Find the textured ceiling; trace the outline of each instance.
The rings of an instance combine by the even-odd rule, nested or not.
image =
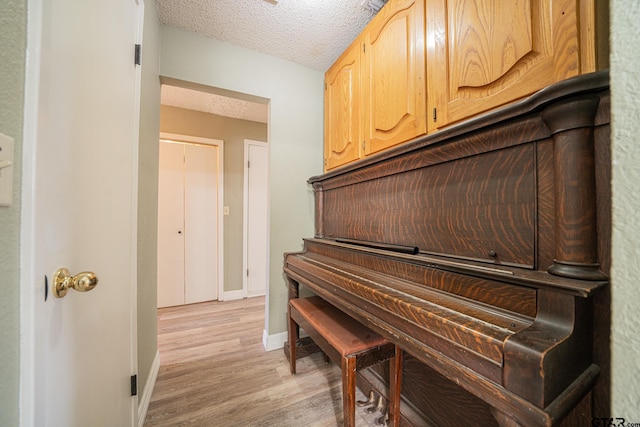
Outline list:
[[[331,65],[361,31],[374,15],[369,4],[381,3],[386,0],[157,0],[159,18],[163,24],[277,57],[323,72]],[[197,96],[196,91],[163,86],[162,103],[232,117],[266,122],[266,105],[250,105],[254,103],[238,100],[225,102],[225,98],[217,95]],[[264,113],[256,111],[263,109]]]
[[[163,85],[161,95],[161,104],[229,117],[240,119],[249,120],[262,123],[267,123],[268,117],[268,106],[265,104],[247,101],[231,97],[208,93],[196,90],[167,85]]]
[[[361,5],[362,0],[264,0],[158,0],[157,4],[160,21],[164,24],[288,60],[322,72],[326,71],[329,67],[361,31],[374,15],[370,9]]]

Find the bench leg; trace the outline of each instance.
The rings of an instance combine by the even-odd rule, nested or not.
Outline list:
[[[297,324],[291,316],[291,307],[289,304],[288,309],[288,332],[289,350],[290,370],[291,374],[296,374],[296,349],[299,333],[299,329]]]
[[[356,380],[356,357],[342,357],[342,377],[343,399],[343,409],[344,427],[355,427],[355,402]]]
[[[391,358],[389,362],[390,364],[390,382],[389,411],[390,427],[398,427],[400,424],[400,409],[402,374],[402,350],[397,346],[395,346],[395,357]]]

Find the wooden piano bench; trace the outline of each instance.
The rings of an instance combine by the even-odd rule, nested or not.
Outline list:
[[[401,377],[401,350],[387,340],[321,298],[315,296],[306,298],[294,298],[289,300],[288,313],[289,322],[288,329],[290,370],[292,374],[296,373],[296,343],[299,337],[300,326],[326,355],[342,368],[342,376],[344,426],[355,427],[355,407],[356,371],[389,359],[390,369],[389,417],[391,427],[399,425]]]

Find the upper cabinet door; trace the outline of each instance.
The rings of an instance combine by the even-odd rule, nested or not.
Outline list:
[[[365,154],[372,153],[411,139],[426,133],[426,109],[424,0],[401,0],[388,3],[370,23],[362,34],[362,71]]]
[[[325,116],[324,120],[325,130],[325,171],[358,159],[361,155],[361,123],[360,110],[361,106],[360,91],[360,43],[356,42],[349,47],[325,74]]]
[[[438,0],[426,2],[429,90],[430,131],[528,95],[553,83],[586,72],[595,71],[593,61],[585,61],[581,56],[579,19],[590,11],[580,9],[592,8],[588,1],[560,0]]]

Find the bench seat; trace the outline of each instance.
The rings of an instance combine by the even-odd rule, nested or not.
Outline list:
[[[289,355],[291,373],[296,374],[296,343],[299,338],[299,328],[301,327],[326,355],[342,368],[344,425],[351,427],[355,425],[355,403],[356,371],[386,360],[390,361],[390,376],[389,417],[392,425],[397,425],[399,420],[399,404],[401,373],[401,352],[395,345],[319,297],[315,296],[306,298],[294,298],[289,300]]]

